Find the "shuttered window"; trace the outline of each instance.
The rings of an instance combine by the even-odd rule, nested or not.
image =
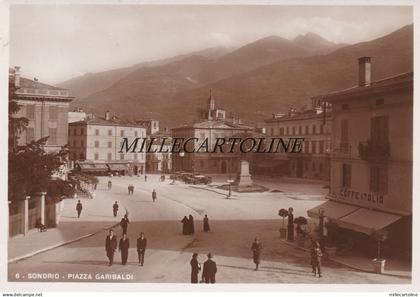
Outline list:
[[[384,194],[387,193],[388,187],[388,177],[387,168],[385,165],[381,166],[377,165],[375,165],[370,168],[370,191],[376,193],[380,193]]]
[[[372,143],[379,144],[383,144],[388,142],[388,117],[386,116],[379,116],[371,119],[371,139]]]
[[[342,187],[345,188],[350,188],[351,186],[351,165],[349,164],[342,164]]]
[[[347,119],[343,119],[342,121],[341,119],[341,143],[346,144],[348,144],[348,133],[349,135],[348,126],[348,121]]]

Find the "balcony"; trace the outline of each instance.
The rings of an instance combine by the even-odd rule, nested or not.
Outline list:
[[[351,145],[347,143],[341,143],[340,142],[339,147],[334,148],[332,154],[334,158],[350,158],[351,154]]]
[[[388,159],[390,155],[390,145],[388,142],[380,143],[372,142],[369,140],[366,142],[360,142],[358,147],[359,153],[359,155],[361,159],[369,161],[380,160]]]

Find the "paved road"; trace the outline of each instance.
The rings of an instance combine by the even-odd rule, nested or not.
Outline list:
[[[170,185],[170,181],[160,183],[152,175],[147,183],[138,178],[130,177],[113,178],[113,186],[111,192],[106,189],[107,179],[101,179],[95,199],[83,200],[84,208],[81,219],[75,217],[75,200],[66,201],[63,222],[74,222],[74,228],[78,228],[84,222],[103,222],[103,226],[109,226],[118,222],[127,209],[131,222],[128,233],[131,244],[128,266],[120,265],[120,255],[116,253],[116,264],[108,268],[104,248],[105,230],[91,237],[9,265],[9,281],[27,281],[30,276],[32,281],[93,281],[114,281],[102,278],[109,277],[114,273],[130,282],[189,282],[190,269],[189,262],[192,252],[199,252],[199,261],[204,262],[206,253],[212,252],[218,265],[217,282],[234,283],[264,283],[268,282],[279,283],[408,283],[408,279],[359,272],[325,261],[323,278],[316,278],[312,276],[307,254],[282,243],[279,239],[278,229],[281,224],[276,212],[280,208],[294,207],[297,215],[305,214],[306,209],[321,203],[324,191],[320,185],[313,185],[312,191],[305,188],[308,193],[291,193],[287,191],[274,193],[254,194],[242,194],[228,200],[224,196],[214,192],[192,188],[182,184]],[[253,270],[250,247],[252,240],[255,236],[260,236],[264,246],[261,269],[257,271]],[[140,231],[145,232],[149,243],[144,267],[137,265],[137,255],[134,247],[137,235]],[[183,216],[193,214],[195,221],[196,234],[188,236],[181,235],[181,220]],[[202,218],[203,214],[208,214],[212,231],[208,233],[202,232]],[[117,220],[112,215],[112,203],[117,200],[121,206]],[[134,196],[128,196],[127,186],[130,182],[135,185]],[[154,187],[157,191],[158,197],[156,204],[152,202],[151,193]],[[117,227],[116,232],[119,238],[122,231]]]

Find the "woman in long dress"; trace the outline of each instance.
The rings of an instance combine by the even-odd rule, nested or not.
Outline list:
[[[183,223],[182,230],[182,234],[184,235],[188,235],[189,233],[189,221],[187,217],[185,215],[184,217],[181,221],[182,225]]]
[[[256,266],[255,270],[259,270],[258,269],[261,259],[261,255],[262,245],[258,238],[256,237],[252,245],[251,249],[253,252],[253,260]]]
[[[190,213],[189,218],[189,234],[194,234],[195,232],[194,223],[194,219],[192,215]]]
[[[206,232],[210,231],[209,220],[207,216],[207,214],[205,214],[205,216],[203,220],[203,231]]]

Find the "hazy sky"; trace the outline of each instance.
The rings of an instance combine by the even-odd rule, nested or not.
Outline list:
[[[335,42],[354,43],[373,39],[389,33],[413,21],[411,7],[394,6],[390,7],[346,6],[215,6],[205,5],[197,6],[173,5],[169,6],[133,5],[13,5],[10,12],[10,65],[21,65],[23,76],[36,77],[41,81],[54,84],[78,75],[131,65],[143,61],[153,60],[215,46],[237,46],[270,35],[276,35],[289,38],[311,31]]]

